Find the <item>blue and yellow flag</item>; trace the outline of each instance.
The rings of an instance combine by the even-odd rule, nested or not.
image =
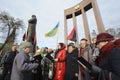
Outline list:
[[[45,32],[45,37],[52,37],[56,35],[56,34],[59,30],[59,21],[56,26],[50,31],[46,33]]]

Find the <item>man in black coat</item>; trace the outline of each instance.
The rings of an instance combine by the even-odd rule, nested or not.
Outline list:
[[[70,43],[68,46],[68,53],[66,59],[66,68],[64,80],[78,80],[78,73],[79,71],[78,64],[74,58],[77,58],[78,56],[78,50],[74,45],[74,43]]]
[[[1,79],[4,80],[5,80],[6,76],[9,80],[10,78],[11,73],[13,62],[15,57],[18,52],[17,50],[17,46],[15,45],[13,45],[11,49],[12,50],[6,53],[5,54],[2,59],[1,62],[1,63],[3,66],[3,70]],[[8,78],[7,76],[8,74]]]

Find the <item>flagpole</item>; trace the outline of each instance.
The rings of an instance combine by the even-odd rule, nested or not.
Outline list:
[[[57,34],[56,46],[57,49],[58,40],[59,36],[59,31]]]

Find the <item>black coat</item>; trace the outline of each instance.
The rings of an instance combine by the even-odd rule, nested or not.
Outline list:
[[[106,80],[110,80],[107,78],[110,78],[110,74],[112,79],[113,80],[120,80],[120,47],[118,48],[114,48],[110,53],[103,61],[100,66],[102,69],[102,73],[103,71],[106,78]],[[101,80],[102,80],[102,79],[101,78]]]
[[[43,80],[42,73],[42,69],[41,64],[42,56],[41,55],[38,55],[33,57],[34,58],[33,62],[39,63],[39,66],[35,69],[36,73],[34,75],[34,80]]]
[[[12,69],[13,62],[15,57],[18,53],[18,51],[12,52],[14,51],[10,51],[6,53],[3,57],[1,61],[1,64],[5,65],[4,66],[2,74],[2,78],[3,80],[7,77],[9,79],[10,79],[10,77]],[[7,73],[10,72],[9,74]],[[9,76],[7,76],[7,75],[8,75]]]
[[[73,57],[77,58],[78,56],[78,49],[76,48],[72,53],[68,53],[66,59],[66,68],[64,80],[77,80],[77,76],[76,78],[75,73],[78,73],[79,71],[78,64],[74,58],[73,60]]]

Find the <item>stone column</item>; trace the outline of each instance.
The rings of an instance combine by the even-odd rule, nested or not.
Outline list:
[[[106,31],[105,30],[102,20],[98,6],[96,0],[91,0],[94,13],[95,17],[98,30],[99,33]]]
[[[87,19],[86,14],[83,8],[82,9],[82,15],[84,28],[85,36],[88,41],[89,44],[91,42],[89,29],[88,27],[88,23]]]
[[[64,15],[64,42],[67,46],[68,42],[67,37],[68,34],[67,29],[68,31],[67,26],[67,22],[66,15]]]

